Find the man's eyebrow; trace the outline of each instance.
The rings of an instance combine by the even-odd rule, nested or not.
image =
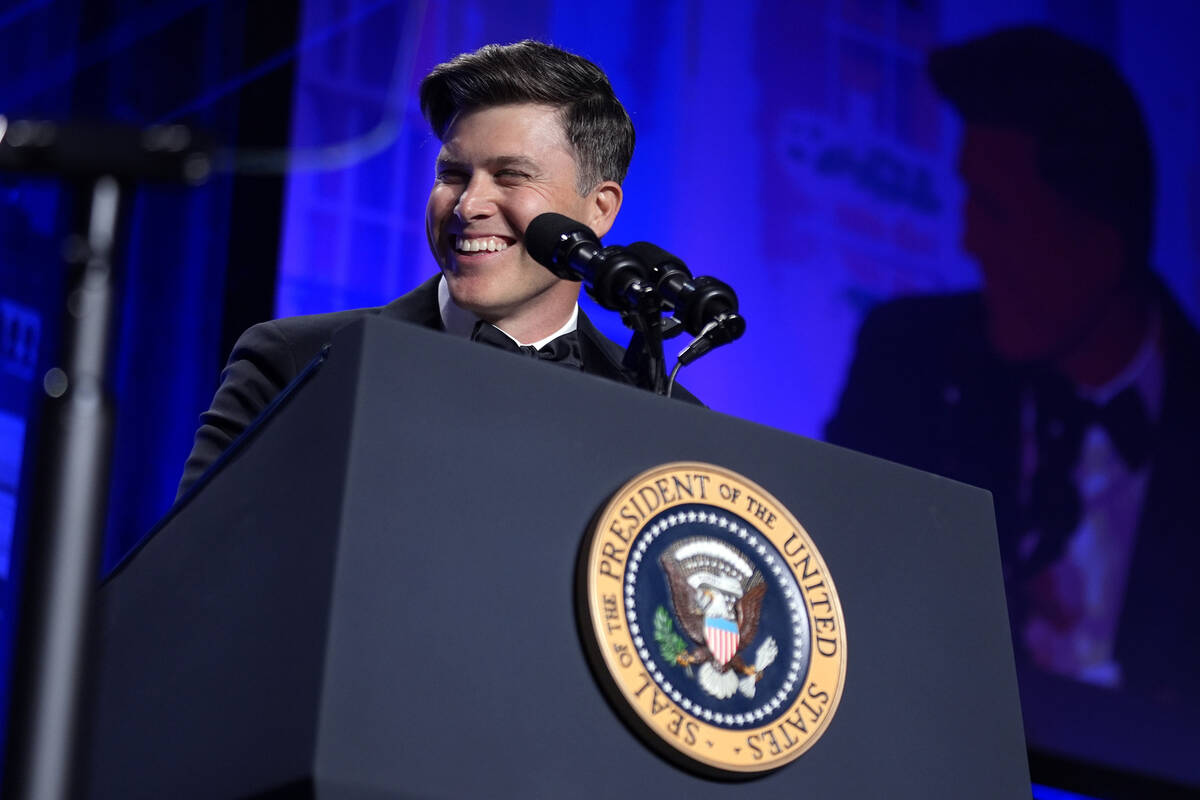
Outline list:
[[[524,155],[499,155],[488,159],[486,163],[489,168],[494,170],[509,167],[518,167],[530,171],[534,171],[540,169],[538,162]],[[459,167],[464,168],[468,166],[468,161],[446,154],[437,156],[436,163],[438,169]]]
[[[461,160],[445,154],[440,154],[436,159],[435,165],[439,169],[454,167],[461,167],[465,166],[465,162]]]
[[[500,155],[489,159],[488,163],[493,169],[505,167],[519,167],[529,170],[535,170],[539,168],[538,162],[524,155]]]

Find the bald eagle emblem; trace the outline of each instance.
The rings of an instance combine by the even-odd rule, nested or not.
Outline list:
[[[690,675],[692,666],[698,665],[696,680],[709,695],[725,700],[738,692],[753,699],[756,686],[764,671],[776,658],[779,646],[769,635],[756,649],[752,663],[747,663],[748,650],[755,642],[767,584],[749,559],[734,547],[712,537],[689,537],[674,543],[661,554],[660,563],[666,575],[674,616],[692,644],[688,646],[675,632],[665,611],[656,616],[655,637],[667,660],[686,668]]]

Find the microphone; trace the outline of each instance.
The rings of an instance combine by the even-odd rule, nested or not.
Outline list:
[[[649,266],[656,289],[665,304],[672,308],[686,331],[697,337],[709,322],[727,317],[725,324],[736,330],[729,342],[744,333],[745,321],[737,312],[738,302],[736,294],[731,287],[718,279],[705,276],[694,278],[682,260],[670,253],[648,242],[635,242],[625,249]]]
[[[530,222],[524,234],[525,248],[534,259],[560,278],[586,282],[589,293],[606,309],[623,311],[656,312],[663,306],[673,308],[675,318],[682,327],[696,338],[677,356],[682,365],[689,364],[714,348],[734,341],[745,332],[745,320],[738,312],[738,299],[733,289],[718,279],[705,276],[694,278],[681,260],[649,242],[638,242],[623,248],[615,246],[603,247],[593,231],[584,224],[557,213],[543,213]]]
[[[693,276],[684,263],[672,254],[648,242],[636,242],[627,246],[626,250],[650,267],[651,279],[664,307],[678,310],[681,305],[681,295],[694,289],[691,281]],[[683,325],[683,318],[678,316],[674,324],[677,328]],[[687,330],[694,335],[698,332],[689,327]]]
[[[655,293],[650,283],[650,270],[639,258],[616,246],[602,247],[599,239],[589,227],[561,214],[549,212],[538,216],[527,226],[524,236],[525,248],[534,259],[560,278],[585,282],[589,292],[601,306],[610,310],[632,310],[645,308]]]

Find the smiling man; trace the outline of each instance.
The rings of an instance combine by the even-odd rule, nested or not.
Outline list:
[[[454,305],[494,325],[521,343],[534,343],[556,332],[575,311],[579,284],[558,279],[527,254],[521,237],[530,220],[550,210],[584,222],[601,237],[610,229],[622,204],[621,184],[633,154],[633,126],[601,70],[586,60],[541,43],[528,41],[506,47],[488,46],[435,68],[421,85],[421,108],[442,143],[426,216],[428,237]]]
[[[542,213],[553,210],[585,223],[601,236],[609,230],[621,203],[621,187],[615,180],[605,180],[582,192],[578,190],[575,163],[559,121],[560,111],[548,105],[516,104],[462,112],[450,122],[437,163],[437,171],[427,210],[427,228],[430,244],[455,304],[478,315],[519,341],[532,342],[551,334],[563,325],[575,307],[579,284],[557,278],[528,254],[520,237],[531,220]]]
[[[178,491],[181,496],[324,346],[339,329],[368,314],[403,320],[628,384],[636,380],[622,365],[623,348],[603,337],[577,307],[580,283],[559,279],[529,256],[522,239],[527,225],[542,212],[556,212],[585,223],[600,237],[610,230],[622,203],[622,182],[633,154],[634,126],[601,69],[585,59],[543,43],[527,41],[505,46],[489,45],[438,66],[421,82],[420,107],[442,144],[426,211],[426,231],[441,273],[385,306],[276,320],[253,326],[236,343],[209,411],[205,411]],[[677,387],[675,395],[694,403],[695,399]]]

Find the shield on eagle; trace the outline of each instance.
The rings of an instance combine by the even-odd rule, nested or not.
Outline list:
[[[737,653],[740,636],[736,622],[730,619],[711,617],[705,617],[705,636],[706,642],[718,665],[724,667],[733,657]]]

